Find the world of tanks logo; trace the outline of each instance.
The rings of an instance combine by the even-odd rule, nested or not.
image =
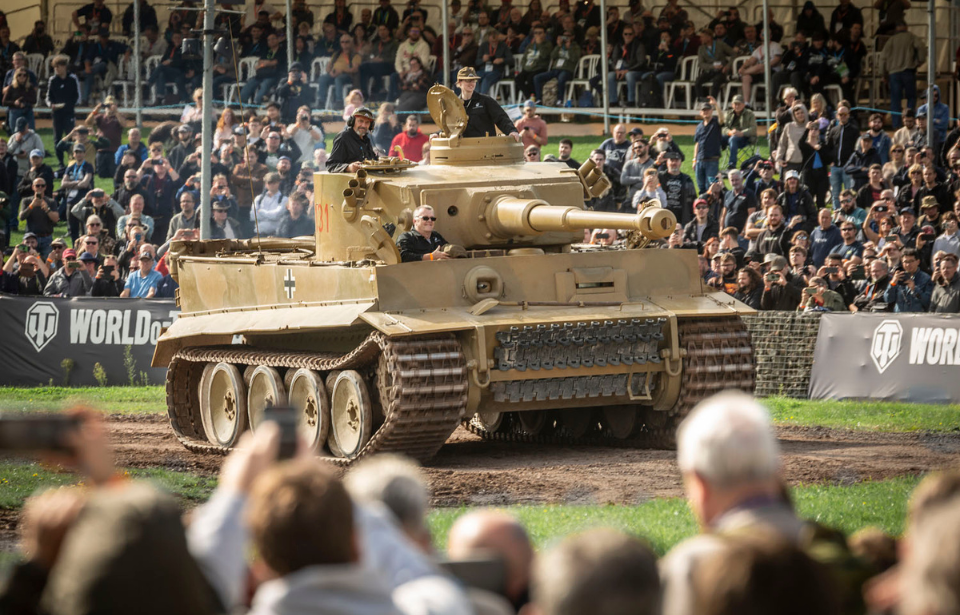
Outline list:
[[[58,334],[59,309],[52,302],[36,302],[26,312],[25,334],[33,345],[38,353]]]
[[[899,322],[895,320],[885,320],[874,330],[871,346],[871,357],[879,373],[882,374],[900,354],[902,346],[903,330]]]

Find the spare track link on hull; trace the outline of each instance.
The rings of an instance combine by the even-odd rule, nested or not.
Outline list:
[[[464,418],[468,389],[465,361],[458,341],[451,335],[393,339],[374,332],[351,352],[345,355],[248,349],[237,346],[189,348],[176,353],[169,366],[166,387],[169,419],[177,438],[189,451],[207,454],[228,454],[231,449],[211,444],[206,439],[199,415],[199,384],[205,364],[223,362],[238,365],[263,365],[282,368],[305,368],[321,372],[347,369],[376,368],[375,386],[383,409],[384,421],[355,459],[324,457],[327,461],[344,466],[364,457],[380,452],[400,453],[422,460],[432,458]]]
[[[597,412],[593,416],[596,420],[588,433],[580,437],[566,435],[561,423],[552,433],[535,435],[524,433],[517,417],[520,413],[509,413],[496,431],[488,431],[476,417],[464,421],[464,427],[485,440],[541,444],[590,445],[629,448],[675,448],[676,427],[700,401],[723,390],[734,389],[753,394],[755,389],[755,358],[750,335],[741,319],[737,316],[718,318],[678,319],[679,344],[687,353],[683,361],[682,383],[679,398],[672,408],[664,412],[636,406],[643,414],[640,421],[644,425],[636,435],[626,438],[616,438],[605,429],[599,416],[599,409],[584,408],[583,412]]]

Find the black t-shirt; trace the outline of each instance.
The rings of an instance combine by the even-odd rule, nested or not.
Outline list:
[[[506,135],[516,131],[515,126],[501,106],[491,97],[475,92],[469,100],[463,101],[468,117],[467,125],[462,136],[468,138],[491,136],[495,136],[497,127]]]

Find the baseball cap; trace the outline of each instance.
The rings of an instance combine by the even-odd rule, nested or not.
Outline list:
[[[708,203],[706,200],[702,198],[697,198],[693,203],[693,208],[695,209],[699,206],[704,205],[708,205]]]
[[[96,256],[88,252],[83,252],[78,258],[77,260],[90,262],[91,261],[95,262],[98,258]]]
[[[180,133],[191,133],[193,132],[192,128],[188,125],[187,124],[183,124],[176,130]]]
[[[735,95],[732,99],[732,103],[743,103],[745,102],[743,96],[738,94],[739,95]]]
[[[523,103],[523,107],[526,108],[536,108],[536,103],[532,100],[528,100]]]
[[[74,145],[73,150],[75,152],[80,151],[85,152],[86,150],[85,146],[82,144],[78,143]]]
[[[637,136],[643,136],[644,134],[643,130],[638,127],[634,127],[629,133],[630,135]]]
[[[798,172],[795,170],[790,170],[784,175],[784,179],[795,179],[799,180],[800,177]]]
[[[16,132],[20,132],[28,127],[28,121],[26,117],[19,117],[16,122],[15,127]]]
[[[287,160],[288,162],[292,162],[291,158],[289,156],[283,155],[285,156],[280,156],[278,160],[282,161],[283,160]]]
[[[911,207],[907,207],[901,210],[900,209],[899,215],[901,216],[906,215],[910,215],[916,217],[916,211]]]
[[[668,160],[681,160],[681,157],[679,153],[671,151],[664,153],[664,158]]]
[[[245,130],[243,126],[235,126],[233,130],[233,134],[238,135],[243,135],[245,134]]]
[[[31,232],[28,232],[24,233],[23,238],[25,240],[29,238],[32,238],[37,239],[37,235],[35,233]]]
[[[43,158],[44,154],[42,150],[38,149],[35,149],[30,152],[29,157],[31,158],[36,157]]]
[[[55,238],[51,243],[52,246],[57,245],[65,247],[67,245],[65,240],[61,238]]]
[[[152,255],[148,252],[140,252],[138,258],[138,260],[154,260]]]
[[[67,248],[63,253],[63,256],[65,259],[70,258],[76,258],[77,255],[75,250],[71,248]]]
[[[303,65],[301,62],[297,61],[298,62],[293,62],[289,67],[288,72],[294,71],[298,71],[303,72],[304,70]]]
[[[700,110],[712,110],[713,106],[709,103],[704,103],[700,106]]]

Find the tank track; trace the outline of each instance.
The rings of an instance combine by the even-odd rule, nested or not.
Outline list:
[[[372,397],[378,397],[384,421],[354,459],[323,457],[328,461],[343,466],[374,453],[385,452],[400,453],[422,460],[432,457],[461,422],[465,413],[468,386],[465,360],[458,341],[451,335],[390,339],[375,331],[346,355],[324,353],[269,351],[232,346],[190,348],[179,351],[169,364],[166,387],[169,418],[177,439],[190,451],[205,454],[227,454],[231,449],[207,442],[199,416],[199,383],[206,363],[224,362],[239,365],[264,365],[281,368],[305,368],[321,372],[348,369],[374,372],[374,381],[369,383]]]
[[[755,359],[750,334],[741,319],[737,316],[718,318],[678,319],[679,344],[687,353],[684,359],[680,395],[673,407],[666,411],[638,410],[643,413],[634,432],[628,437],[614,437],[603,423],[602,412],[598,409],[584,409],[592,413],[591,426],[586,434],[576,437],[568,433],[559,417],[537,434],[526,433],[517,417],[518,413],[508,413],[499,427],[494,431],[487,430],[476,417],[465,420],[464,425],[468,430],[486,440],[519,443],[572,445],[590,445],[629,448],[675,448],[676,427],[700,401],[723,390],[736,389],[753,394],[755,387]]]

